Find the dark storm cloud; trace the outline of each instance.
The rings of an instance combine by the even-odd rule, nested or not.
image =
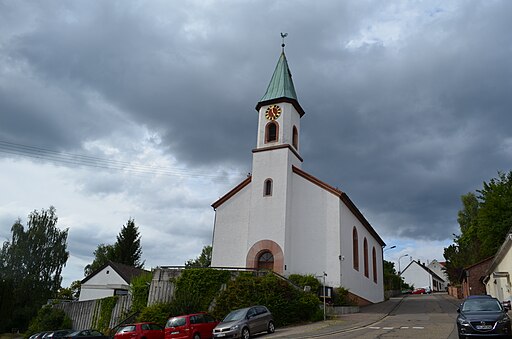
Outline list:
[[[160,133],[163,147],[181,162],[196,168],[227,165],[250,169],[251,151],[256,142],[256,114],[254,107],[266,89],[280,52],[279,31],[288,32],[286,51],[299,99],[307,114],[302,118],[301,153],[305,160],[303,167],[317,177],[347,192],[379,232],[395,236],[446,239],[456,230],[456,214],[460,195],[478,188],[500,170],[509,170],[511,157],[503,149],[504,140],[512,137],[510,116],[512,80],[510,27],[512,20],[512,3],[501,1],[491,2],[417,3],[418,9],[410,13],[413,6],[406,2],[385,3],[366,1],[339,4],[327,2],[241,2],[204,4],[200,2],[168,3],[100,2],[4,3],[0,16],[13,24],[0,26],[7,33],[0,46],[4,82],[0,80],[0,112],[0,137],[19,142],[26,140],[62,149],[76,149],[85,141],[105,137],[122,126],[123,118]],[[23,27],[15,19],[25,14],[28,20]],[[365,32],[377,33],[366,39]]]

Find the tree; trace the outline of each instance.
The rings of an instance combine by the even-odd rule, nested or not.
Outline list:
[[[505,239],[512,226],[512,170],[507,174],[498,172],[498,178],[493,178],[488,183],[484,182],[482,190],[477,191],[479,194],[480,204],[478,214],[478,237],[481,241],[482,245],[482,260],[495,254]]]
[[[99,269],[109,261],[109,260],[114,261],[115,258],[114,245],[100,244],[94,252],[95,258],[91,264],[85,266],[84,271],[84,275],[87,276]]]
[[[191,259],[186,262],[185,264],[186,268],[203,268],[210,267],[211,263],[212,251],[212,246],[208,245],[204,246],[200,255],[200,256],[195,259]]]
[[[12,240],[4,242],[0,254],[0,281],[2,281],[3,293],[6,297],[0,300],[0,315],[3,320],[0,325],[0,331],[12,327],[26,329],[29,321],[47,300],[56,296],[61,286],[61,272],[66,263],[69,256],[67,249],[67,241],[68,229],[61,231],[56,226],[58,220],[55,209],[52,205],[48,210],[34,211],[29,214],[26,230],[19,218],[11,228]]]
[[[452,284],[457,283],[464,268],[494,255],[502,244],[512,225],[512,171],[507,174],[499,172],[497,177],[483,183],[483,190],[477,190],[478,196],[473,193],[469,193],[461,196],[463,208],[458,213],[458,221],[461,231],[460,235],[454,234],[454,243],[443,250],[446,261],[446,271]]]
[[[117,242],[114,246],[115,260],[112,261],[138,268],[143,268],[144,264],[144,261],[141,262],[142,249],[140,243],[140,235],[133,219],[129,219],[126,225],[123,226],[117,238]]]
[[[143,268],[145,261],[141,261],[142,249],[140,243],[140,235],[133,219],[129,219],[126,225],[123,226],[119,234],[118,234],[116,243],[112,245],[100,244],[94,252],[95,258],[91,264],[85,266],[84,271],[85,276],[87,276],[99,269],[110,261],[140,268]]]

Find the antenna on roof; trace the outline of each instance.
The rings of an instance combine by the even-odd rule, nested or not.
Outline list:
[[[284,42],[285,37],[289,36],[288,35],[288,33],[282,33],[281,31],[280,35],[281,33],[282,42],[282,46],[281,44],[282,48],[283,52],[284,52],[285,43]]]

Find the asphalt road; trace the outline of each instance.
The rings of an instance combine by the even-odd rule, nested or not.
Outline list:
[[[321,338],[447,338],[454,339],[458,338],[455,320],[457,316],[457,301],[445,295],[412,295],[405,297],[401,303],[387,316],[380,321],[369,326],[345,332],[323,336]]]

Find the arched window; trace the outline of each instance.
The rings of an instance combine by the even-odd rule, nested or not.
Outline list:
[[[274,266],[274,257],[270,251],[264,251],[259,255],[258,260],[258,270],[273,270]]]
[[[363,244],[364,250],[364,275],[367,277],[369,277],[369,273],[368,250],[368,243],[366,237],[364,239],[364,246]]]
[[[358,243],[358,234],[356,229],[354,226],[353,231],[353,265],[354,269],[359,271],[359,262]]]
[[[265,143],[278,141],[278,124],[275,122],[270,122],[266,125],[265,134]]]
[[[269,178],[265,180],[264,185],[264,196],[271,196],[272,194],[272,179]]]
[[[293,126],[293,130],[292,141],[293,146],[297,151],[298,149],[298,131],[296,127],[297,126]]]
[[[373,279],[376,284],[377,282],[377,266],[376,251],[374,246],[372,249],[372,257],[373,275]]]

